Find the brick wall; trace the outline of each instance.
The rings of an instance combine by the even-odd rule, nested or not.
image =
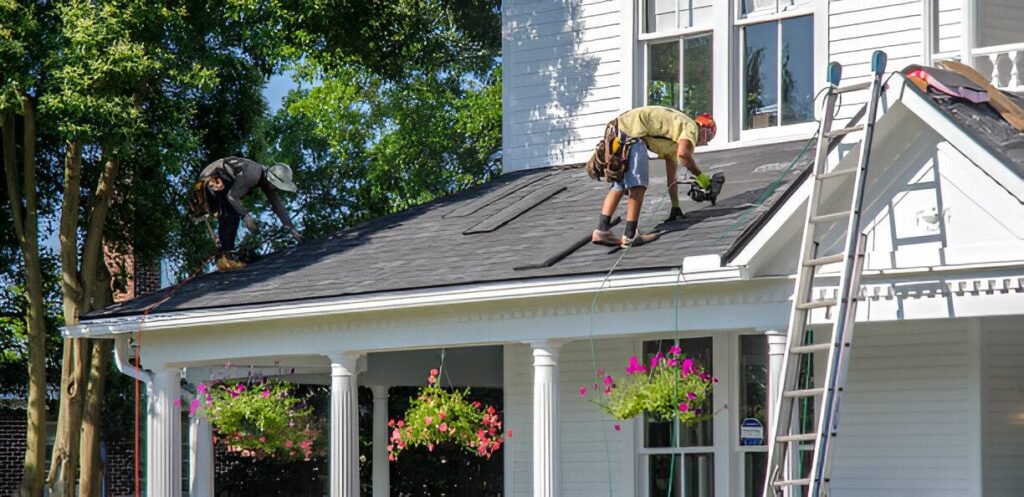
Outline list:
[[[24,413],[13,412],[7,413],[0,413],[0,496],[6,497],[16,495],[22,477],[23,471],[25,444],[25,422]]]

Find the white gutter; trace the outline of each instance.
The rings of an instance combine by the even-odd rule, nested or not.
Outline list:
[[[128,361],[129,351],[129,342],[130,336],[124,335],[115,337],[114,357],[116,366],[120,372],[137,380],[147,384],[152,382],[153,373],[149,370],[142,369],[138,369]]]
[[[547,278],[537,280],[468,285],[449,288],[387,292],[337,298],[309,303],[295,302],[150,314],[140,325],[141,315],[91,320],[62,329],[64,337],[90,337],[125,334],[141,330],[152,331],[195,326],[220,325],[258,320],[270,320],[355,313],[532,298],[589,294],[601,289],[619,291],[673,286],[680,282],[686,284],[745,280],[745,269],[738,267],[720,267],[720,255],[685,257],[682,276],[677,269],[638,273],[632,272],[613,276],[606,281],[604,275],[577,277]]]

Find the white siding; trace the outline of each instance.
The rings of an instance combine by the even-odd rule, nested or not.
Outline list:
[[[939,53],[949,53],[947,52],[959,53],[962,49],[961,35],[962,31],[962,15],[961,10],[962,4],[962,0],[930,0],[937,1],[936,18],[934,22],[935,28],[935,51]]]
[[[977,11],[978,21],[977,43],[981,47],[1024,42],[1024,4],[1019,0],[978,0]]]
[[[920,63],[923,50],[923,24],[921,0],[832,0],[829,6],[829,20],[828,61],[839,61],[843,66],[843,79],[846,84],[867,81],[870,75],[870,59],[874,50],[884,50],[888,55],[888,71],[899,70],[909,64]],[[867,92],[863,91],[844,97],[839,119],[850,118],[867,100]],[[951,3],[955,0],[941,0],[943,4]]]
[[[582,162],[587,159],[606,122],[628,107],[623,81],[632,75],[622,55],[622,0],[584,0],[550,1],[507,0],[502,5],[504,86],[503,103],[503,162],[505,171]]]
[[[943,323],[874,327],[858,326],[850,364],[848,386],[832,474],[832,497],[851,497],[887,495],[906,497],[960,497],[968,495],[969,394],[967,382],[969,363],[966,332],[953,328],[958,322],[947,321]]]
[[[568,497],[591,497],[597,495],[607,495],[610,483],[614,496],[634,495],[634,444],[633,423],[621,422],[622,431],[613,431],[613,421],[601,413],[598,408],[579,395],[579,387],[594,383],[594,369],[590,341],[571,342],[562,348],[559,356],[561,455],[563,491],[561,495]],[[513,458],[507,467],[506,479],[510,480],[509,497],[532,497],[532,351],[528,345],[507,345],[505,350],[505,414],[507,426],[513,430],[511,449],[505,456]],[[621,369],[620,361],[624,351],[632,351],[633,341],[626,339],[596,341],[597,367]]]
[[[1012,321],[1001,321],[990,325],[987,321],[983,326],[985,337],[982,382],[985,389],[983,433],[983,467],[984,495],[991,497],[1018,497],[1024,494],[1024,416],[1024,324],[1018,318],[1016,324]]]

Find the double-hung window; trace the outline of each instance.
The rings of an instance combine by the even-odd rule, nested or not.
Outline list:
[[[814,86],[813,75],[814,53],[814,29],[812,0],[739,0],[739,16],[735,24],[740,31],[741,111],[743,132],[809,122],[814,121]]]
[[[659,422],[645,417],[643,421],[643,444],[639,451],[641,459],[641,468],[646,497],[714,497],[714,456],[713,419],[705,421],[691,428],[677,422]],[[643,342],[644,361],[648,362],[659,352],[666,353],[676,343],[680,346],[684,355],[697,361],[710,374],[714,374],[712,361],[713,341],[711,337],[681,339],[677,342],[671,340],[656,340]],[[714,402],[709,402],[705,409],[709,408]]]
[[[643,12],[641,20],[640,40],[642,45],[644,65],[644,90],[643,101],[645,105],[658,105],[680,109],[692,117],[700,113],[712,111],[713,101],[712,60],[712,40],[713,0],[642,0]]]

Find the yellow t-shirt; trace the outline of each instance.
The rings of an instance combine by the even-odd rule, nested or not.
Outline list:
[[[679,110],[660,106],[646,106],[629,110],[618,117],[619,130],[632,137],[643,139],[649,151],[666,160],[677,161],[677,141],[686,138],[692,146],[696,146],[698,139],[698,126],[695,121]]]

